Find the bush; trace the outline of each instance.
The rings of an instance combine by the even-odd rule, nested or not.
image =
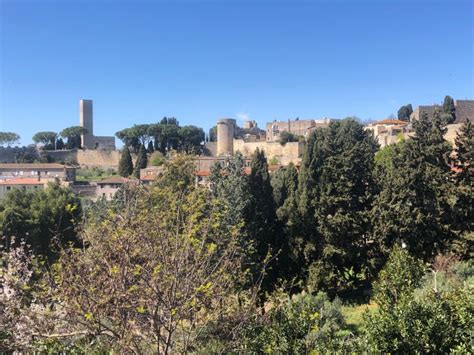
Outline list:
[[[156,151],[152,153],[150,157],[150,164],[153,166],[159,166],[163,165],[166,161],[166,159],[162,153],[158,151]]]
[[[325,351],[338,349],[344,338],[341,332],[344,320],[341,310],[341,302],[337,299],[331,302],[326,294],[321,292],[316,295],[308,294],[298,294],[270,311],[268,315],[246,329],[244,341],[244,349],[252,353],[285,353],[292,354],[307,353],[312,350]]]

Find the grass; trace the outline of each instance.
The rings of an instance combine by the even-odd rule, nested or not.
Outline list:
[[[76,180],[79,181],[97,181],[117,175],[117,172],[113,169],[108,169],[104,170],[104,169],[97,167],[93,167],[95,168],[83,168],[77,169],[76,174]]]
[[[361,332],[361,328],[363,323],[363,316],[366,311],[373,314],[377,310],[378,306],[374,303],[368,303],[370,304],[352,305],[343,306],[341,310],[346,322],[346,326],[349,331],[358,336]]]

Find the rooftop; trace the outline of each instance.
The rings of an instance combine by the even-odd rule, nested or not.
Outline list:
[[[394,119],[383,119],[385,120],[378,121],[373,123],[373,125],[407,125],[408,123],[408,122],[400,120]]]
[[[12,178],[14,179],[9,179],[0,181],[0,185],[43,185],[47,183],[47,182],[43,180],[39,180],[36,178]]]
[[[101,180],[96,182],[98,184],[123,184],[131,181],[131,180],[126,178],[117,176],[118,177],[112,177]]]
[[[43,170],[44,169],[62,169],[66,168],[66,166],[61,164],[53,163],[0,163],[0,169],[19,169],[32,170],[39,169]]]

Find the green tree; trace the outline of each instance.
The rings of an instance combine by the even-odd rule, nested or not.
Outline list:
[[[281,132],[279,137],[279,141],[281,145],[285,145],[288,142],[296,142],[298,141],[298,137],[294,134],[290,132],[286,131],[282,131],[284,132]]]
[[[60,136],[66,139],[67,139],[66,147],[69,149],[81,148],[81,135],[87,134],[88,130],[85,128],[81,126],[72,126],[62,130],[60,133]]]
[[[20,140],[20,136],[18,134],[11,132],[0,132],[0,146],[4,146],[5,145],[9,146],[14,144],[18,142]]]
[[[276,216],[276,206],[273,197],[273,191],[270,176],[268,170],[268,164],[263,150],[257,149],[252,156],[250,164],[250,170],[248,190],[250,198],[250,203],[245,216],[246,227],[249,237],[253,239],[256,250],[259,264],[264,265],[269,259],[267,274],[263,280],[262,289],[265,291],[271,291],[275,285],[277,278],[281,276],[279,271],[285,267],[282,262],[285,258],[284,253],[286,249],[281,229]]]
[[[454,176],[456,187],[454,209],[456,220],[454,227],[458,236],[454,246],[454,249],[458,255],[468,258],[472,258],[474,253],[474,194],[473,190],[474,182],[474,126],[467,120],[457,134],[455,142],[455,152],[454,165],[456,169]]]
[[[64,149],[65,145],[63,140],[60,136],[56,141],[56,146],[54,147],[58,150],[60,150]]]
[[[205,137],[204,131],[200,128],[195,126],[190,125],[188,126],[180,127],[178,133],[180,141],[179,146],[179,150],[186,153],[193,153],[200,152],[204,141]]]
[[[118,174],[123,177],[128,177],[132,175],[133,171],[133,164],[130,152],[128,146],[124,146],[121,156],[118,169]]]
[[[44,190],[28,191],[14,190],[5,197],[0,206],[0,227],[3,237],[9,239],[13,237],[22,238],[32,249],[35,255],[42,255],[52,259],[57,255],[60,246],[65,246],[70,242],[77,242],[77,236],[75,225],[81,217],[81,204],[79,199],[72,191],[61,187],[57,184],[50,184]]]
[[[35,134],[32,138],[34,142],[38,144],[39,143],[44,144],[43,149],[48,150],[54,150],[57,136],[57,132],[46,131],[44,132],[39,132]]]
[[[127,128],[122,130],[115,133],[116,137],[121,140],[124,144],[126,146],[132,148],[133,151],[136,152],[138,151],[140,144],[140,140],[136,134],[136,131],[135,131],[130,128]]]
[[[395,244],[405,242],[409,251],[418,257],[428,260],[448,246],[453,236],[451,228],[452,210],[451,206],[452,184],[450,180],[450,168],[447,162],[451,148],[443,137],[445,130],[441,116],[437,112],[431,121],[425,113],[419,120],[414,123],[415,137],[407,140],[396,152],[391,160],[391,167],[385,170],[384,174],[378,178],[380,192],[374,204],[371,217],[373,225],[373,238],[377,243],[384,254]]]
[[[472,299],[472,287],[461,282],[461,286],[447,292],[430,287],[427,292],[420,292],[418,287],[422,285],[423,265],[420,261],[410,256],[408,252],[397,246],[393,250],[386,265],[380,273],[379,278],[374,287],[374,297],[379,307],[375,313],[366,315],[365,327],[365,337],[370,353],[434,353],[438,354],[453,353],[468,353],[472,351],[472,329],[474,325],[474,321],[471,315],[474,310]]]
[[[333,292],[354,287],[363,279],[369,265],[367,263],[371,260],[368,256],[368,233],[370,229],[368,216],[374,196],[372,171],[374,167],[374,156],[378,146],[374,138],[353,118],[339,121],[332,121],[327,128],[316,130],[309,138],[302,164],[299,183],[299,200],[302,223],[306,229],[304,253],[308,263],[312,263],[308,281],[310,288],[317,290],[321,288]],[[366,259],[366,263],[360,261]]]
[[[455,121],[456,117],[455,110],[455,106],[453,98],[447,95],[444,99],[443,106],[443,112],[446,116],[447,119],[447,123],[452,123]]]
[[[144,145],[142,144],[139,149],[139,150],[134,170],[133,174],[138,180],[140,177],[140,169],[143,169],[147,167],[148,162],[146,150]]]
[[[400,109],[398,111],[398,119],[404,121],[408,121],[410,120],[410,116],[413,112],[413,109],[411,104],[407,104],[409,105],[401,106]]]

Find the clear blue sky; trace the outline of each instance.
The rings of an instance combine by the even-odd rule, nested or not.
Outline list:
[[[110,135],[135,123],[154,123],[164,116],[176,116],[181,123],[210,128],[218,117],[250,117],[262,125],[274,119],[358,116],[363,119],[380,119],[395,113],[406,102],[415,105],[441,102],[446,93],[457,99],[474,98],[473,65],[473,45],[474,20],[472,0],[420,1],[375,0],[371,1],[231,1],[158,1],[0,0],[1,77],[0,82],[0,130],[18,132],[26,145],[35,132],[46,130],[59,131],[65,127],[79,124],[78,102],[80,98],[94,99],[95,135]]]

